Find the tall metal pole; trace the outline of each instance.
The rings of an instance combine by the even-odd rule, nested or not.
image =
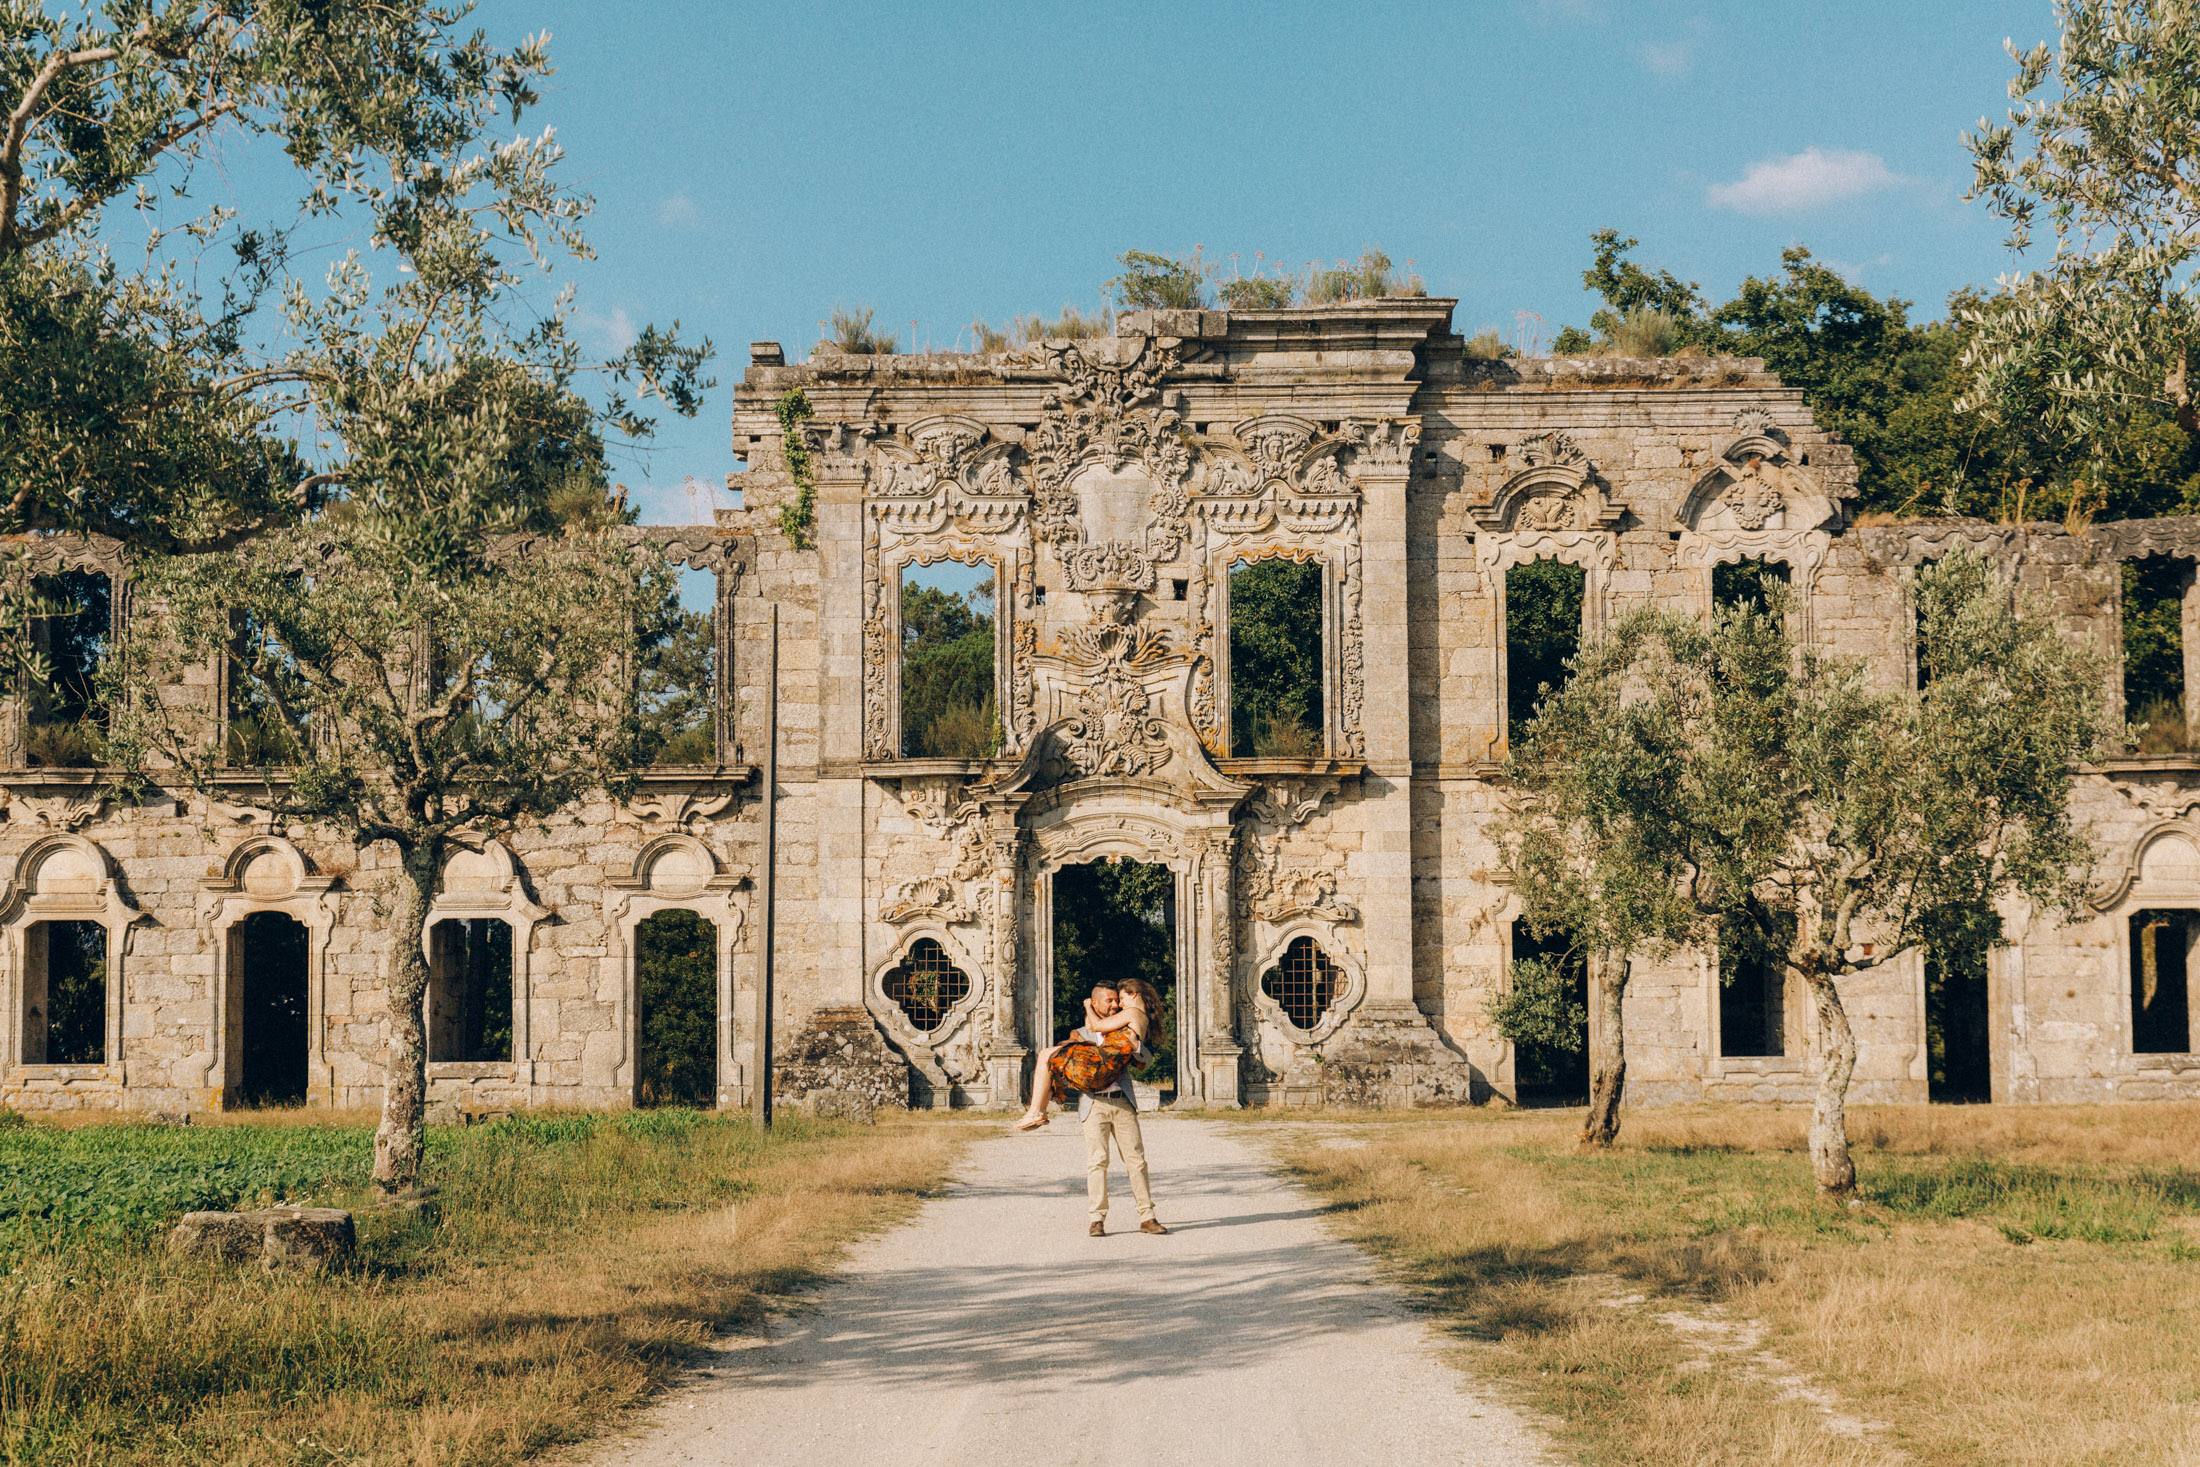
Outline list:
[[[760,961],[757,1032],[754,1046],[757,1073],[753,1091],[754,1114],[761,1128],[771,1127],[773,1117],[772,1072],[775,906],[779,634],[779,609],[775,601],[770,607],[768,669],[765,696],[766,733],[763,768],[763,822],[759,901],[761,912]]]

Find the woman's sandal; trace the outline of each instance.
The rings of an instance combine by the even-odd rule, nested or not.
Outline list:
[[[1027,1131],[1045,1127],[1050,1123],[1050,1118],[1043,1114],[1036,1117],[1028,1116],[1014,1124],[1012,1129],[1018,1131]]]

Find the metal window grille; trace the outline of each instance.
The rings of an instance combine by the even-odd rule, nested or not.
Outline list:
[[[1339,975],[1337,969],[1310,937],[1302,936],[1292,940],[1279,963],[1262,978],[1262,991],[1280,1006],[1292,1024],[1303,1030],[1314,1028],[1334,1000]]]
[[[970,994],[970,978],[951,963],[939,941],[922,937],[915,942],[902,963],[888,973],[884,985],[886,996],[900,1007],[916,1029],[927,1033],[939,1027],[953,1007]]]

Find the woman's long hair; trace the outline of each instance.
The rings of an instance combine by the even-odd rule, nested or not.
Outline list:
[[[1147,1015],[1146,1038],[1151,1039],[1154,1029],[1161,1021],[1162,998],[1155,986],[1145,980],[1133,978],[1120,981],[1117,985],[1118,991],[1127,995],[1137,995]]]

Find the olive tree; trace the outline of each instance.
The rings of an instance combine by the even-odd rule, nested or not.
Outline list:
[[[1863,662],[1794,646],[1782,595],[1765,611],[1739,606],[1705,622],[1650,608],[1629,615],[1577,659],[1571,681],[1546,702],[1515,765],[1515,808],[1506,833],[1515,881],[1530,921],[1568,928],[1605,960],[1610,1005],[1619,1005],[1627,956],[1740,942],[1770,953],[1808,992],[1816,1019],[1817,1091],[1808,1141],[1820,1191],[1844,1197],[1856,1187],[1844,1115],[1857,1052],[1843,987],[1911,950],[2001,941],[1997,903],[2019,897],[2049,915],[2081,912],[2094,854],[2067,811],[2074,763],[2103,733],[2099,663],[1977,557],[1961,550],[1917,577],[1925,687],[1891,690]],[[1608,1018],[1612,1076],[1602,1095],[1616,1106],[1624,1061],[1621,1032]]]
[[[651,431],[622,384],[694,413],[709,350],[651,328],[618,360],[588,364],[568,331],[568,297],[539,298],[553,256],[585,258],[588,199],[561,184],[552,134],[495,136],[505,110],[516,124],[549,66],[543,37],[504,51],[458,29],[471,7],[411,0],[362,7],[293,0],[107,0],[66,21],[25,0],[0,0],[0,333],[36,372],[0,372],[0,461],[0,530],[93,529],[122,538],[136,560],[139,616],[106,667],[109,760],[130,780],[234,792],[237,765],[265,765],[255,801],[274,819],[326,828],[391,854],[388,1073],[374,1176],[386,1188],[414,1181],[422,1152],[425,966],[420,930],[448,849],[544,817],[595,788],[621,789],[646,753],[631,686],[634,629],[664,604],[668,578],[607,495],[603,433]],[[192,199],[197,154],[226,135],[238,165],[286,160],[302,186],[295,220],[248,229],[217,204],[172,231],[148,212],[146,264],[123,271],[96,233],[111,202]],[[352,227],[359,243],[311,283],[291,273],[291,230],[318,219]],[[201,297],[177,261],[222,246],[234,255],[218,300]],[[192,703],[186,671],[222,657],[230,666],[230,707]],[[257,317],[269,299],[281,301],[280,330]],[[607,385],[593,402],[580,389],[588,373]]]
[[[2042,222],[2054,235],[2053,257],[2040,269],[2003,278],[2001,291],[1959,309],[1971,330],[1962,359],[1973,380],[1959,406],[2040,424],[2105,453],[2135,411],[2172,413],[2188,433],[2200,435],[2200,228],[2200,12],[2158,0],[2056,0],[2060,44],[2010,52],[2017,64],[2008,123],[1982,122],[1965,140],[1974,158],[1973,196],[2008,223],[2011,248],[2029,249]]]

